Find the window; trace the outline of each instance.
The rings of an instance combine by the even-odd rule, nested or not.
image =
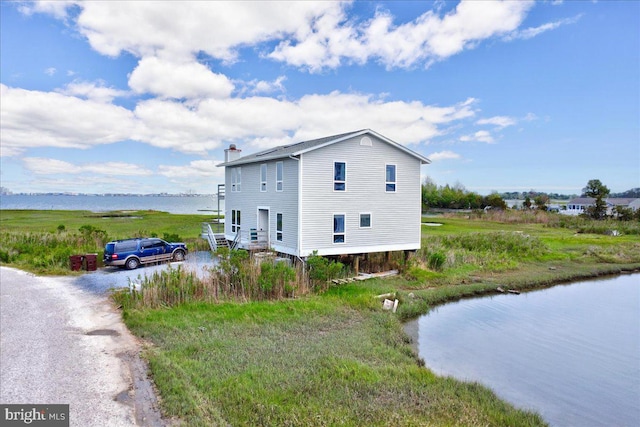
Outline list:
[[[334,214],[333,221],[333,243],[345,243],[345,214]]]
[[[283,218],[282,213],[277,213],[276,216],[277,217],[276,224],[276,240],[278,241],[282,241],[283,239]]]
[[[361,213],[360,216],[360,228],[371,228],[371,214],[369,213]]]
[[[261,168],[260,170],[261,176],[261,180],[260,191],[262,192],[266,192],[267,190],[267,164],[261,164]]]
[[[240,232],[241,218],[241,212],[238,210],[232,210],[231,221],[231,229],[232,233]]]
[[[386,183],[385,188],[386,188],[386,192],[395,192],[396,190],[396,165],[392,164],[387,164],[386,167],[386,175],[385,179]]]
[[[236,168],[232,168],[231,171],[231,192],[240,192],[241,190],[241,169],[242,168],[238,167]]]
[[[361,146],[367,146],[371,147],[372,145],[372,139],[367,136],[363,136],[365,137],[361,138],[360,143]]]
[[[346,191],[346,162],[334,162],[334,191]]]
[[[277,162],[276,165],[276,191],[280,191],[279,192],[283,191],[283,162]]]

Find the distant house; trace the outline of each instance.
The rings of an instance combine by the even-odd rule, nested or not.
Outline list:
[[[225,151],[225,162],[219,166],[225,167],[225,222],[224,237],[229,241],[236,241],[239,247],[247,249],[268,246],[281,253],[305,258],[315,251],[320,255],[335,255],[408,250],[418,250],[421,244],[421,192],[420,173],[421,165],[431,163],[428,159],[376,132],[368,129],[278,147],[242,157],[234,145]]]
[[[595,205],[595,198],[581,197],[579,198],[575,198],[569,201],[566,206],[566,210],[559,211],[562,213],[568,215],[579,215],[585,212],[587,207]],[[605,201],[607,205],[607,215],[611,215],[614,207],[619,206],[625,207],[634,210],[640,209],[640,198],[606,198]]]

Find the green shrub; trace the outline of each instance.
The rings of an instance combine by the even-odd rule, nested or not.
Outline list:
[[[163,240],[164,240],[168,242],[181,242],[183,239],[176,233],[164,233],[163,236]]]
[[[319,286],[327,285],[326,283],[335,278],[340,276],[344,271],[344,264],[329,259],[324,257],[320,256],[314,251],[312,255],[307,259],[307,263],[309,279],[314,285]]]
[[[437,271],[441,271],[446,261],[446,256],[442,251],[437,251],[430,254],[428,258],[428,265],[430,269]]]

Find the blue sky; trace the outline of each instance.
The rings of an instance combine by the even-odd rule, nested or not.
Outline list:
[[[222,180],[223,149],[233,142],[247,154],[273,146],[369,128],[432,159],[421,172],[440,185],[459,184],[479,193],[534,190],[570,194],[579,193],[590,179],[599,179],[615,193],[640,186],[640,1],[525,1],[263,2],[152,2],[92,2],[59,0],[50,2],[0,2],[0,182],[12,192],[160,193],[212,193]]]

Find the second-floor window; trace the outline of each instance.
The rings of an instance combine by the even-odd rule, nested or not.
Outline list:
[[[262,192],[266,192],[267,190],[267,164],[261,164],[260,170],[261,178],[260,191]]]
[[[396,164],[388,164],[386,165],[385,188],[385,192],[396,192]]]
[[[231,192],[240,192],[241,190],[241,167],[231,168]]]
[[[280,191],[279,192],[283,191],[283,162],[277,162],[276,165],[276,191]]]
[[[334,191],[346,191],[346,162],[334,162]]]

